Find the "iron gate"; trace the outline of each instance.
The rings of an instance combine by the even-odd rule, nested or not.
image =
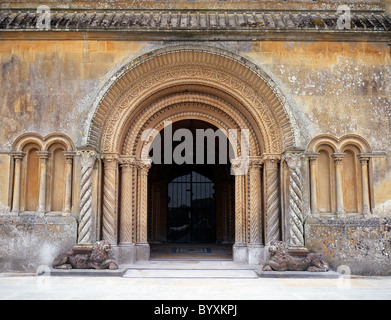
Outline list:
[[[168,214],[167,218],[168,238],[169,243],[216,243],[216,212],[215,189],[215,183],[208,178],[194,171],[189,172],[172,180],[168,186]]]

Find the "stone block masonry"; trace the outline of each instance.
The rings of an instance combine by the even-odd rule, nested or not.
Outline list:
[[[34,216],[0,216],[0,269],[4,272],[10,271],[27,272],[36,272],[37,268],[42,265],[50,266],[54,258],[60,253],[68,250],[76,244],[77,236],[77,224],[76,219],[69,217],[47,217],[41,218]]]
[[[309,250],[321,253],[335,271],[339,266],[348,266],[353,274],[379,276],[391,276],[390,264],[391,260],[391,220],[387,218],[373,218],[369,219],[359,218],[342,219],[336,218],[311,218],[305,223],[306,237],[306,246]]]

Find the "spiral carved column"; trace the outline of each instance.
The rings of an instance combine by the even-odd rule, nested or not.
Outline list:
[[[242,159],[233,159],[232,162],[232,173],[235,177],[235,243],[233,249],[233,255],[234,261],[242,262],[247,260],[247,256],[246,226],[246,221],[245,217],[246,211],[245,198],[245,180],[248,168]]]
[[[118,155],[114,154],[106,154],[103,159],[104,161],[104,179],[103,202],[103,209],[102,230],[102,234],[103,240],[107,240],[113,245],[117,245],[118,231],[117,202],[118,194]]]
[[[263,259],[263,254],[261,219],[262,205],[261,198],[261,175],[262,159],[251,159],[249,165],[249,174],[250,196],[249,201],[250,205],[249,222],[249,234],[248,255],[247,260],[249,264],[260,264]]]
[[[261,219],[261,169],[262,165],[261,161],[257,160],[251,160],[249,169],[250,179],[250,188],[251,192],[250,201],[250,244],[257,245],[261,244],[262,240]]]
[[[77,154],[81,159],[81,181],[80,204],[80,214],[79,218],[78,239],[78,244],[88,244],[92,242],[92,216],[93,212],[92,207],[92,178],[94,163],[98,156],[96,152],[91,150],[82,150],[77,152]]]
[[[302,172],[302,158],[304,158],[304,155],[300,153],[290,153],[285,156],[286,161],[289,169],[289,210],[290,230],[289,234],[290,238],[290,246],[304,246],[304,216],[303,209]]]
[[[280,202],[279,197],[280,185],[279,180],[280,180],[278,166],[280,156],[270,155],[265,156],[265,187],[266,209],[266,244],[270,244],[274,241],[281,241],[281,222],[280,224],[281,217]]]
[[[120,222],[120,241],[119,241],[121,245],[129,245],[133,244],[133,174],[136,167],[136,163],[134,158],[131,157],[127,158],[120,158],[121,172],[121,185]]]

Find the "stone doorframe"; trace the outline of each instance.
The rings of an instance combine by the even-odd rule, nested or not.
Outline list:
[[[235,176],[235,230],[234,261],[246,261],[251,264],[261,264],[266,258],[266,246],[275,240],[283,240],[297,246],[303,246],[301,169],[297,160],[301,153],[296,151],[286,152],[295,149],[294,121],[290,116],[283,96],[271,79],[252,63],[227,51],[209,47],[187,47],[167,48],[153,52],[136,59],[119,70],[98,96],[94,106],[95,113],[90,126],[86,143],[87,156],[94,157],[99,153],[104,164],[103,173],[101,212],[95,213],[101,216],[101,238],[107,240],[116,248],[118,260],[122,263],[131,263],[137,260],[148,260],[150,251],[147,239],[148,172],[152,163],[146,156],[148,142],[142,141],[141,136],[145,130],[150,129],[160,132],[167,121],[175,122],[187,119],[196,119],[207,122],[220,129],[249,129],[249,148],[248,171],[243,171],[242,149],[238,147],[232,164],[232,171]],[[282,173],[286,162],[290,171],[289,204],[288,212],[284,212],[285,207],[282,203],[283,184]],[[91,179],[82,179],[81,190],[90,190]],[[90,212],[83,207],[80,212]],[[81,202],[89,206],[89,200]]]

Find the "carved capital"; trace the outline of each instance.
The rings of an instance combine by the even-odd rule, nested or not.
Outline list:
[[[268,163],[277,163],[281,160],[282,156],[281,154],[264,154],[262,157],[265,162]]]
[[[249,165],[250,171],[255,171],[253,170],[259,171],[259,170],[263,165],[263,159],[259,157],[251,157],[249,160]]]
[[[368,165],[369,162],[371,157],[370,156],[369,154],[360,154],[359,157],[358,157],[361,164],[361,165],[365,166],[363,165]]]
[[[77,154],[76,152],[64,152],[64,154],[66,161],[68,164],[72,164],[74,159]]]
[[[150,168],[151,168],[152,164],[152,160],[148,159],[142,159],[144,160],[139,160],[137,163],[138,168],[139,168],[141,176],[142,175],[147,175]]]
[[[317,160],[319,155],[318,153],[313,153],[315,154],[311,154],[307,155],[307,157],[309,160],[310,165],[316,165]]]
[[[104,154],[103,159],[105,169],[116,169],[118,165],[119,159],[119,158],[118,154]]]
[[[133,157],[120,157],[119,162],[122,168],[128,168],[135,167],[137,163],[136,159]]]
[[[81,150],[77,151],[77,156],[80,156],[81,162],[81,166],[84,167],[88,167],[92,168],[94,165],[95,161],[98,157],[98,153],[94,150],[86,149],[88,150]]]
[[[50,152],[44,151],[40,151],[42,152],[37,152],[38,155],[40,159],[40,162],[43,163],[47,164],[49,159],[50,159],[51,155]]]
[[[341,165],[342,163],[342,161],[345,155],[345,153],[334,153],[333,157],[336,165]]]
[[[359,160],[362,166],[367,166],[369,162],[370,158],[368,157],[359,157]]]
[[[249,158],[244,159],[242,158],[239,158],[231,160],[231,174],[235,176],[240,176],[245,175],[248,173],[249,163]]]
[[[302,152],[297,152],[293,153],[289,153],[285,154],[284,158],[289,168],[294,169],[300,169],[302,166],[302,159],[306,157],[305,156]]]
[[[23,152],[14,152],[16,153],[12,153],[11,155],[13,158],[16,164],[17,163],[21,163],[23,160],[26,154]]]

